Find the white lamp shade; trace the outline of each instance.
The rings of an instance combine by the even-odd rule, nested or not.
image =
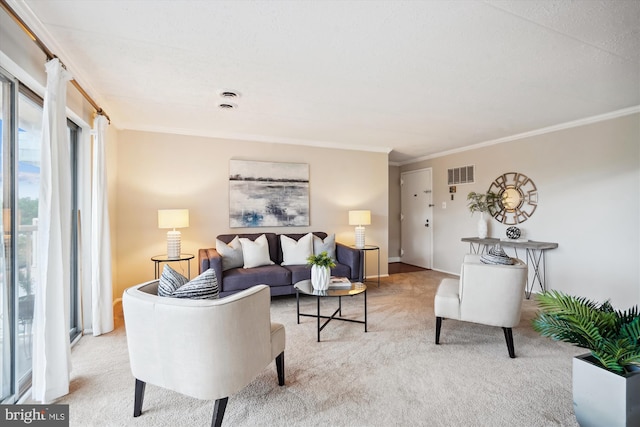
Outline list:
[[[189,209],[164,209],[162,210],[158,210],[158,227],[162,229],[170,228],[171,229],[180,228],[184,228],[189,226]]]
[[[364,225],[371,225],[371,214],[369,210],[353,210],[349,212],[349,225],[357,225],[355,226]]]

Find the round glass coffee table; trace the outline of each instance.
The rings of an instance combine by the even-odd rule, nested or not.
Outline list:
[[[364,324],[364,329],[367,333],[367,309],[366,292],[367,288],[365,284],[357,282],[351,283],[350,288],[331,288],[322,291],[314,289],[310,280],[305,280],[297,283],[293,286],[296,290],[297,316],[297,323],[300,324],[300,316],[313,317],[317,319],[317,341],[320,342],[320,333],[331,320],[338,320],[356,323]],[[344,296],[353,296],[363,294],[364,304],[364,321],[340,317],[337,316],[342,316],[341,308],[341,298]],[[317,314],[300,313],[300,308],[299,299],[300,293],[311,296],[315,296],[317,300]],[[338,297],[338,307],[331,316],[324,316],[320,314],[320,300],[327,297]],[[321,324],[321,319],[326,319],[322,325]]]

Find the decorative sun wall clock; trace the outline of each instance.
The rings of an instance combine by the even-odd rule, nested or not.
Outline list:
[[[513,172],[509,172],[501,175],[494,180],[488,191],[498,195],[498,207],[493,215],[496,220],[507,225],[513,225],[521,223],[525,221],[535,212],[538,201],[538,193],[534,182],[524,174]]]

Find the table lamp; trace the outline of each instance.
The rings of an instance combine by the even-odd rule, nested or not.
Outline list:
[[[179,258],[181,253],[181,233],[175,229],[189,227],[189,209],[163,209],[158,211],[158,227],[162,229],[168,228],[173,230],[167,231],[167,256],[170,258]]]
[[[369,210],[353,210],[349,212],[349,225],[355,225],[355,246],[358,248],[364,248],[365,244],[365,229],[364,225],[371,225],[371,214]]]

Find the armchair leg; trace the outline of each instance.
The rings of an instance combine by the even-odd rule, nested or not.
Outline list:
[[[146,383],[137,379],[135,381],[135,387],[134,408],[134,412],[133,416],[136,417],[140,416],[142,412],[142,408],[145,390]]]
[[[214,411],[212,421],[212,427],[221,427],[228,400],[228,397],[224,397],[226,398],[216,399],[214,406]]]
[[[442,322],[442,317],[436,317],[436,327],[435,344],[439,344],[440,334]]]
[[[279,354],[276,358],[276,366],[277,370],[278,382],[279,386],[283,386],[285,383],[284,361],[284,350],[283,352]]]
[[[507,345],[510,358],[515,358],[514,343],[513,341],[512,328],[507,328],[503,327],[502,329],[503,329]]]

